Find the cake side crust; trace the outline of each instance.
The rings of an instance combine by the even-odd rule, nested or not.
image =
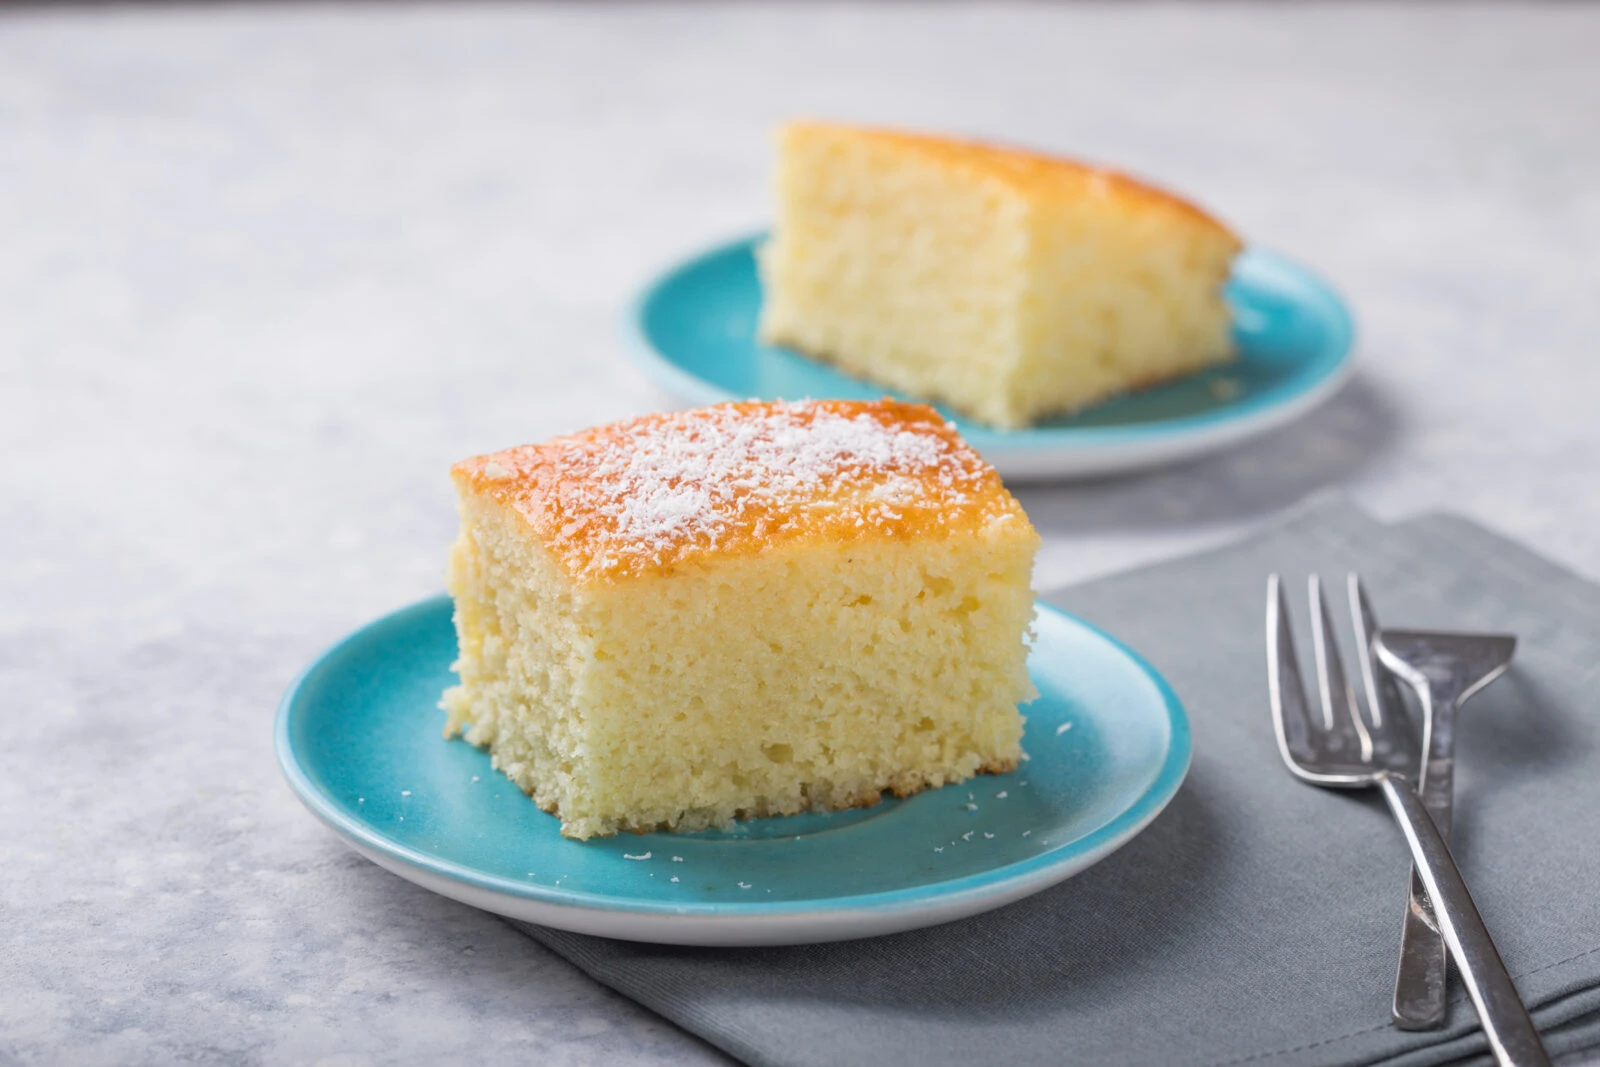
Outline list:
[[[573,590],[560,565],[526,530],[521,520],[493,498],[464,495],[460,502],[462,528],[451,551],[446,584],[455,602],[454,620],[458,641],[458,658],[453,667],[461,681],[443,694],[440,707],[446,711],[445,738],[460,737],[490,753],[493,766],[525,790],[544,811],[558,811],[563,798],[581,786],[585,748],[584,722],[571,712],[577,706],[586,662],[593,657],[593,644],[573,606]]]

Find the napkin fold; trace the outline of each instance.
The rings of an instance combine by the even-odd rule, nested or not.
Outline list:
[[[1459,725],[1454,855],[1553,1056],[1577,1056],[1600,1045],[1600,588],[1463,519],[1439,514],[1385,526],[1340,499],[1310,504],[1265,533],[1226,548],[1061,590],[1046,599],[1118,636],[1145,655],[1176,689],[1191,719],[1196,753],[1190,775],[1169,809],[1125,848],[1072,880],[999,911],[930,929],[853,942],[766,949],[698,949],[638,944],[515,924],[599,980],[743,1060],[762,1065],[1073,1063],[1276,1067],[1359,1064],[1426,1065],[1489,1062],[1473,1009],[1454,978],[1448,1027],[1433,1033],[1401,1033],[1388,1023],[1408,864],[1406,848],[1380,799],[1315,789],[1290,778],[1276,752],[1266,704],[1263,634],[1265,576],[1278,570],[1294,592],[1299,635],[1306,636],[1303,576],[1315,570],[1336,583],[1352,568],[1363,575],[1381,622],[1400,627],[1514,631],[1520,640],[1512,670],[1465,706]]]

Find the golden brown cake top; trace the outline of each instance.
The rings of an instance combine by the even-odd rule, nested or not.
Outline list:
[[[451,469],[461,494],[487,494],[514,507],[580,585],[662,573],[697,559],[747,555],[785,543],[935,536],[1001,523],[1027,524],[1027,518],[995,473],[959,436],[953,426],[929,406],[890,401],[732,402],[685,412],[655,414],[462,461]]]
[[[1025,196],[1041,199],[1099,197],[1132,205],[1141,205],[1168,209],[1239,241],[1228,227],[1193,202],[1121,172],[1075,160],[1022,149],[948,137],[816,121],[798,121],[785,124],[779,137],[826,137],[876,142],[897,147],[948,167],[992,179]]]

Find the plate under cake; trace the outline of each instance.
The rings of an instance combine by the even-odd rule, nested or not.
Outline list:
[[[1298,263],[1269,250],[1253,246],[1237,257],[1227,291],[1236,357],[1232,362],[1162,385],[1122,395],[1082,411],[1021,430],[994,430],[947,411],[965,439],[1013,485],[1020,481],[1098,476],[1187,460],[1251,439],[1303,416],[1338,391],[1354,370],[1354,326],[1348,309],[1326,281]],[[690,402],[703,404],[747,398],[790,399],[819,396],[873,399],[884,390],[792,350],[760,343],[756,329],[764,298],[755,252],[765,239],[758,235],[706,250],[668,269],[642,292],[632,314],[633,352],[642,370],[662,388]]]
[[[740,821],[730,830],[573,840],[561,836],[559,819],[540,811],[478,748],[438,741],[437,695],[450,679],[457,646],[450,599],[439,596],[374,621],[320,655],[292,685],[279,708],[275,747],[287,781],[306,806],[362,855],[435,893],[530,922],[608,937],[691,945],[790,944],[883,934],[943,922],[1006,904],[1082,871],[1132,838],[1157,815],[1178,790],[1191,756],[1188,723],[1172,691],[1137,655],[1096,629],[1045,605],[1037,605],[1028,670],[1041,695],[1028,705],[1023,744],[1030,758],[1014,771],[859,809]]]

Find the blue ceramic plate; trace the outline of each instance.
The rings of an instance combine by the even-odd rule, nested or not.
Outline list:
[[[538,810],[477,748],[441,737],[444,715],[437,707],[456,649],[449,598],[439,597],[396,612],[361,629],[319,657],[291,687],[278,710],[276,746],[282,770],[301,801],[361,853],[402,876],[439,893],[494,912],[560,928],[627,939],[682,944],[788,944],[860,937],[936,924],[1000,906],[1054,884],[1102,859],[1145,827],[1173,797],[1188,769],[1191,736],[1175,694],[1151,668],[1114,639],[1053,608],[1039,607],[1030,670],[1041,697],[1025,707],[1027,761],[1013,774],[992,776],[855,811],[754,820],[727,832],[633,835],[579,842],[561,837],[557,819]]]
[[[1200,456],[1265,432],[1302,415],[1333,394],[1350,374],[1353,325],[1343,302],[1322,280],[1290,259],[1253,247],[1238,256],[1228,291],[1240,357],[1231,364],[1133,394],[1021,431],[992,430],[955,417],[962,434],[1009,480],[1090,476],[1153,466]],[[663,388],[696,404],[734,399],[877,398],[887,391],[790,351],[761,344],[754,335],[762,297],[753,254],[758,237],[712,249],[670,270],[644,292],[633,312],[634,350],[643,369]]]

